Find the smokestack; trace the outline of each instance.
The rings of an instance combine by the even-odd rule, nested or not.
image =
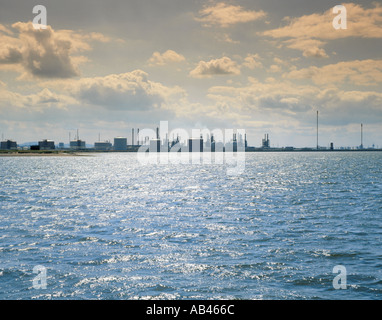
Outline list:
[[[319,145],[318,134],[318,122],[319,112],[317,109],[317,151],[319,149]]]
[[[363,149],[363,125],[361,122],[361,143],[360,148]]]
[[[132,145],[134,145],[134,128],[132,128]]]

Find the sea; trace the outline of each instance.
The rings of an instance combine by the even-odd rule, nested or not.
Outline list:
[[[381,300],[382,294],[382,152],[334,152],[281,152],[245,153],[245,169],[237,175],[227,175],[227,164],[163,163],[142,164],[135,153],[103,153],[74,156],[46,156],[0,157],[0,300],[144,300],[148,299],[255,300]]]

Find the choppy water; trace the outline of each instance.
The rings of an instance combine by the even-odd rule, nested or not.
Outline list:
[[[224,166],[212,165],[139,165],[134,154],[100,154],[89,157],[0,157],[0,299],[294,299],[380,299],[382,295],[382,153],[334,153],[247,153],[245,172],[239,176],[227,176]],[[347,290],[333,289],[333,268],[342,264],[347,270]],[[47,289],[35,289],[33,267],[43,265],[47,273]]]

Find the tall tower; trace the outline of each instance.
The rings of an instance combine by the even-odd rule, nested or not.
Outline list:
[[[363,125],[361,122],[361,142],[360,149],[363,149]]]
[[[317,126],[316,124],[317,132],[317,138],[316,136],[317,142],[317,151],[319,148],[319,139],[318,138],[319,136],[318,131],[319,133],[318,128],[318,122],[319,112],[317,109]]]

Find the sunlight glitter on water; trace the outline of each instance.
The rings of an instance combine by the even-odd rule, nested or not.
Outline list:
[[[245,172],[238,176],[227,176],[225,167],[168,165],[141,166],[133,154],[99,154],[91,157],[45,158],[1,158],[0,165],[13,170],[1,170],[0,191],[0,273],[1,299],[206,299],[365,299],[378,299],[382,294],[381,267],[381,231],[382,155],[378,153],[284,153],[250,154],[246,155]],[[36,264],[47,267],[48,287],[43,293],[32,288],[33,268]],[[349,290],[333,290],[333,266],[347,266]]]

